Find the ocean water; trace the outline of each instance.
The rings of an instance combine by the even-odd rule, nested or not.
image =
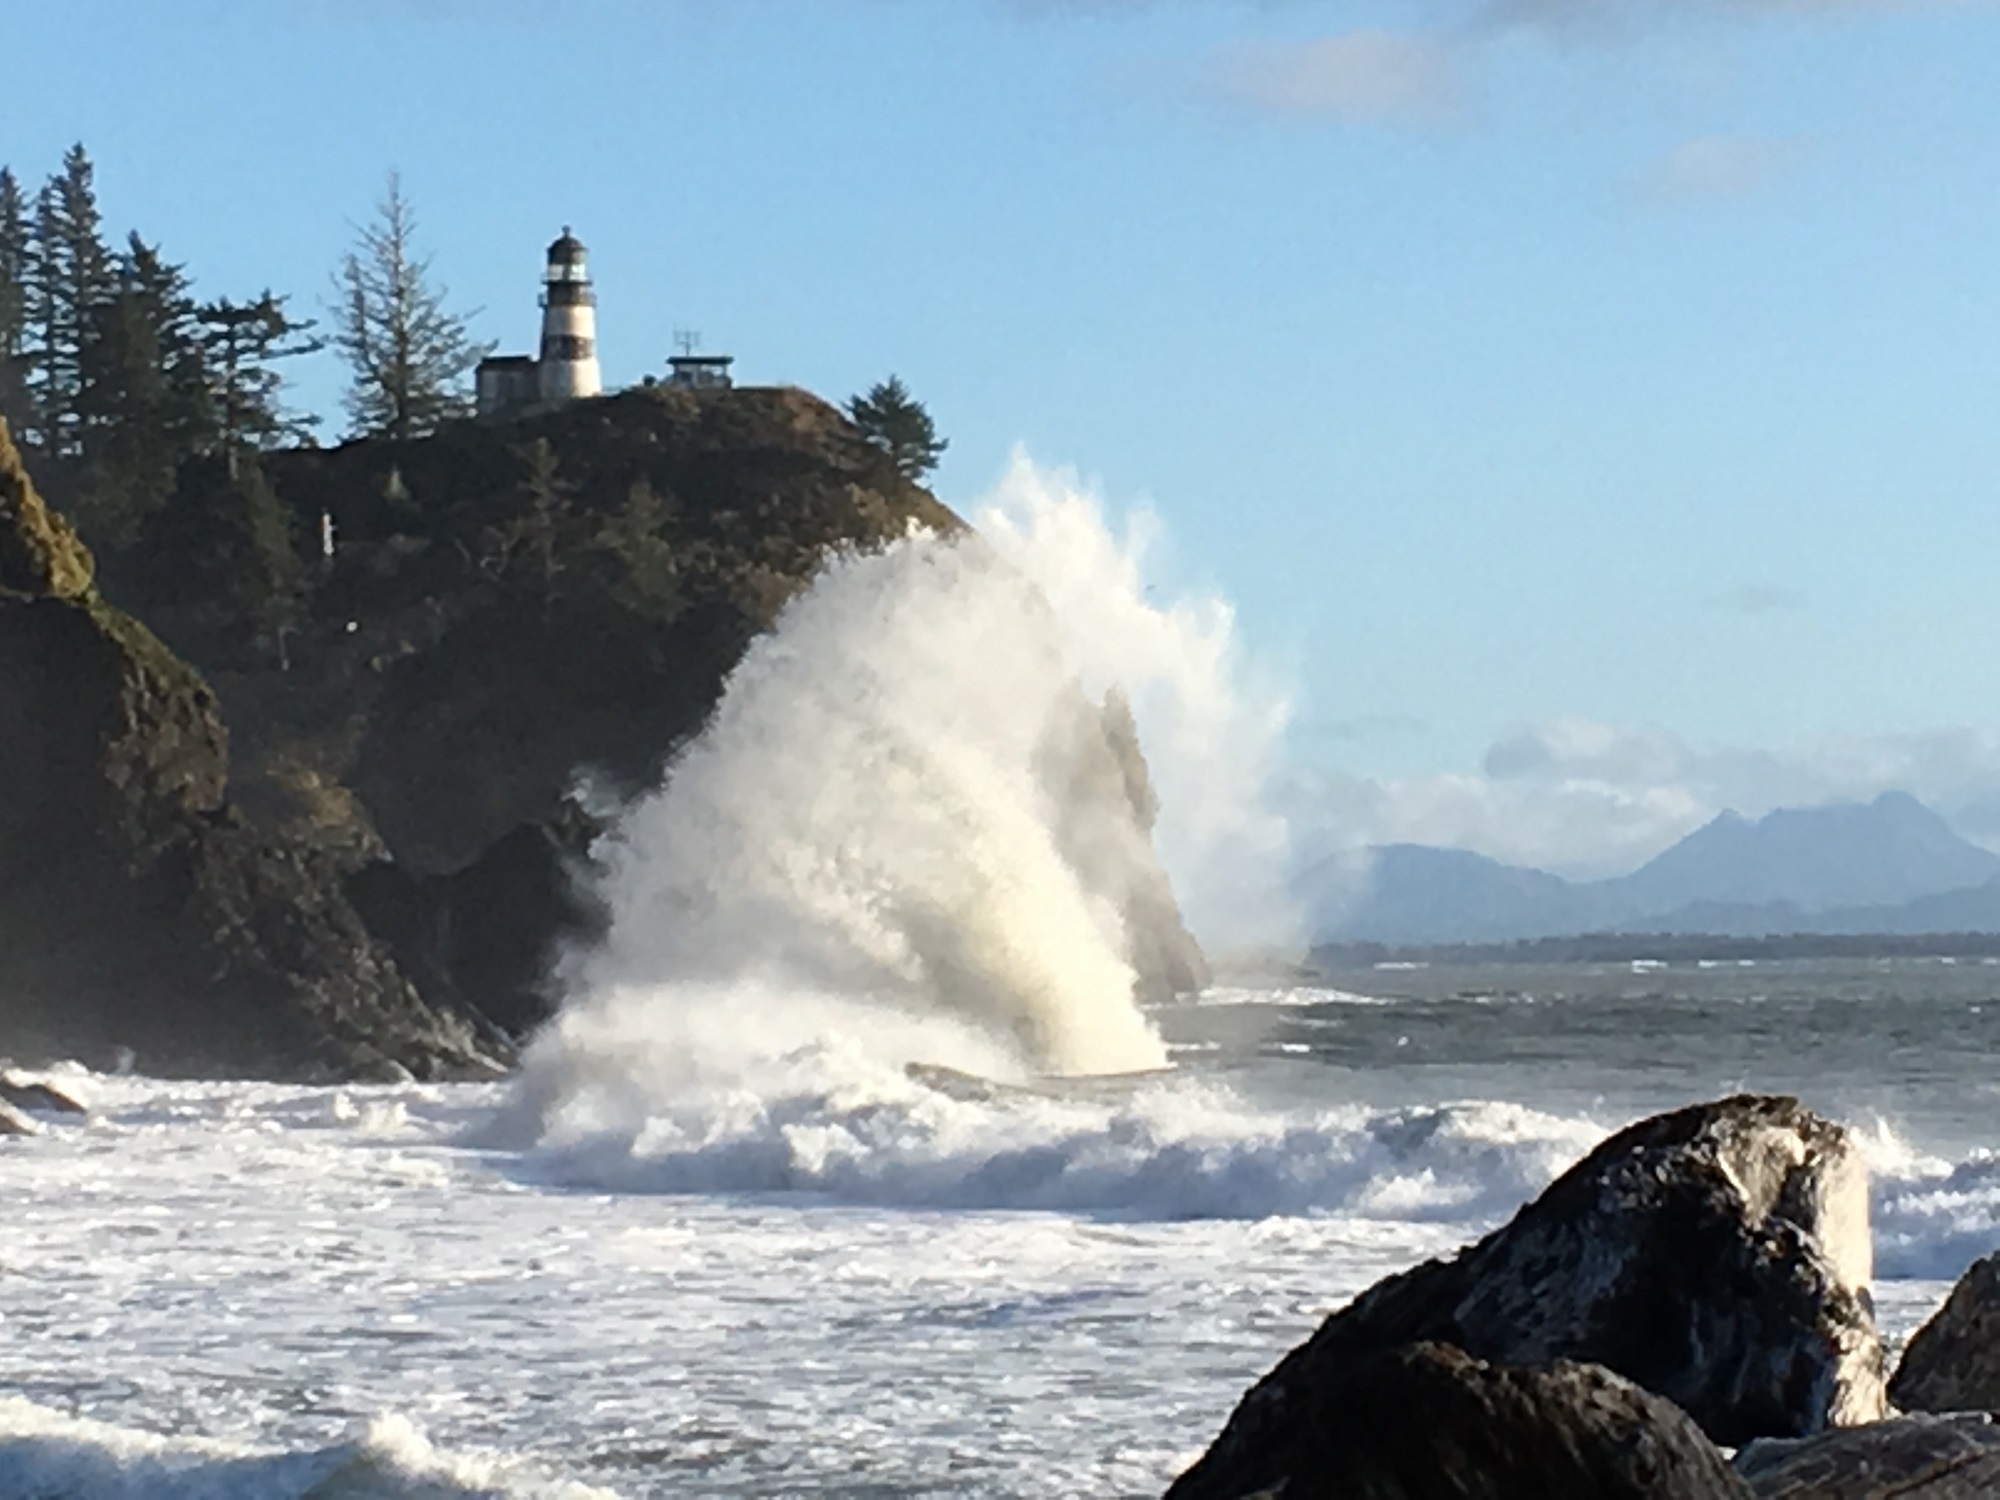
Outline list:
[[[1242,665],[1226,605],[1155,595],[1145,578],[1146,526],[1114,531],[1074,481],[1019,460],[973,535],[908,537],[872,555],[839,554],[744,658],[710,724],[654,790],[620,806],[598,853],[609,934],[557,968],[564,1004],[507,1082],[481,1086],[311,1087],[62,1074],[92,1112],[0,1143],[0,1500],[400,1500],[478,1496],[1139,1496],[1155,1494],[1210,1441],[1246,1386],[1358,1290],[1497,1225],[1609,1131],[1642,1114],[1739,1089],[1790,1089],[1861,1131],[1872,1156],[1881,1320],[1904,1337],[1969,1261],[2000,1243],[1995,1081],[2000,968],[1933,963],[1367,971],[1312,985],[1226,987],[1152,1011],[1136,1006],[1125,911],[1167,871],[1196,932],[1219,946],[1267,946],[1289,933],[1284,827],[1266,795],[1285,712]],[[1116,692],[1139,727],[1158,815],[1089,749]]]
[[[2000,1245],[2000,1167],[1990,1060],[2000,1042],[2000,967],[1903,962],[1369,971],[1320,987],[1220,989],[1151,1013],[1171,1067],[1125,1079],[912,1079],[890,1049],[847,1046],[837,1030],[714,1087],[616,1109],[572,1085],[556,1103],[528,1077],[509,1086],[303,1087],[62,1074],[93,1113],[0,1145],[0,1493],[11,1497],[620,1495],[1154,1495],[1213,1435],[1244,1388],[1329,1311],[1384,1274],[1454,1247],[1500,1221],[1605,1133],[1641,1113],[1740,1088],[1791,1090],[1861,1131],[1873,1162],[1879,1310],[1892,1337],[1907,1337],[1969,1260]]]

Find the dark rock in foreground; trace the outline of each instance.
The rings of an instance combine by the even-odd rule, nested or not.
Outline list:
[[[315,850],[256,832],[227,804],[227,738],[212,691],[197,673],[95,591],[90,553],[36,494],[2,423],[0,430],[0,767],[0,1031],[25,1059],[72,1056],[105,1063],[117,1048],[132,1048],[142,1068],[173,1072],[391,1077],[492,1071],[468,1026],[427,1006],[369,935],[341,892],[336,869]]]
[[[1882,1422],[1799,1440],[1764,1440],[1748,1446],[1737,1456],[1736,1467],[1759,1500],[1961,1500],[1983,1500],[2000,1493],[2000,1432],[1987,1414],[1981,1413],[1947,1417],[1925,1416]]]
[[[2000,1410],[2000,1253],[1976,1262],[1956,1284],[1944,1305],[1911,1339],[1889,1388],[1890,1399],[1906,1411],[1955,1412]]]
[[[1718,1500],[1750,1494],[1720,1453],[1680,1409],[1597,1366],[1564,1362],[1537,1369],[1509,1369],[1479,1361],[1450,1346],[1424,1343],[1371,1354],[1346,1365],[1329,1381],[1315,1386],[1279,1446],[1263,1451],[1253,1469],[1210,1468],[1177,1484],[1172,1494],[1210,1500],[1335,1500],[1513,1500],[1517,1497],[1559,1500]]]
[[[1249,1392],[1207,1454],[1170,1491],[1178,1500],[1250,1494],[1282,1477],[1281,1457],[1325,1408],[1323,1389],[1346,1388],[1358,1363],[1410,1342],[1441,1342],[1498,1363],[1535,1366],[1563,1358],[1601,1364],[1685,1409],[1714,1441],[1733,1446],[1760,1436],[1802,1436],[1883,1416],[1882,1354],[1866,1286],[1872,1272],[1865,1171],[1847,1133],[1788,1098],[1741,1096],[1641,1121],[1608,1139],[1505,1226],[1451,1260],[1433,1261],[1379,1283],[1327,1321]]]

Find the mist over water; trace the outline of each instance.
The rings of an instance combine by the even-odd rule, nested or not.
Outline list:
[[[970,534],[915,533],[879,551],[838,555],[741,662],[709,727],[673,764],[664,787],[630,805],[599,851],[611,924],[601,945],[567,963],[563,1011],[528,1053],[517,1098],[539,1139],[610,1134],[698,1142],[766,1122],[775,1100],[900,1096],[905,1063],[941,1064],[990,1077],[1119,1073],[1164,1067],[1168,1053],[1137,999],[1127,912],[1159,870],[1147,840],[1146,805],[1108,747],[1104,724],[1123,698],[1136,718],[1157,803],[1156,841],[1201,936],[1235,942],[1270,924],[1284,831],[1260,801],[1283,710],[1240,692],[1231,613],[1213,600],[1153,604],[1144,583],[1145,524],[1115,535],[1077,481],[1018,457]]]

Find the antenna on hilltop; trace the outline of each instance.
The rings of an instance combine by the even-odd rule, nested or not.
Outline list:
[[[702,337],[699,331],[690,329],[676,329],[674,336],[675,344],[682,355],[691,356],[697,353],[700,347]]]

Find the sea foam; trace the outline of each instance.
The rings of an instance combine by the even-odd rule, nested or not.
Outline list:
[[[1865,1137],[1871,1169],[1872,1215],[1877,1277],[1894,1280],[1955,1280],[1973,1261],[2000,1249],[2000,1154],[1981,1149],[1954,1163],[1912,1150],[1885,1127],[1879,1125]]]
[[[1603,1135],[1600,1124],[1506,1104],[1475,1102],[1387,1112],[1352,1106],[1308,1112],[1256,1110],[1223,1084],[1180,1077],[995,1086],[972,1077],[905,1072],[849,1037],[768,1052],[759,1066],[707,1081],[687,1070],[671,1088],[655,1078],[624,1089],[604,1086],[607,1071],[524,1106],[539,1148],[515,1169],[543,1184],[631,1192],[794,1195],[824,1201],[899,1208],[1053,1210],[1130,1219],[1256,1219],[1307,1214],[1480,1226],[1520,1204]]]
[[[354,1500],[612,1500],[610,1492],[539,1475],[522,1460],[503,1456],[449,1453],[434,1446],[409,1419],[393,1414],[375,1418],[352,1439],[301,1451],[270,1450],[215,1439],[163,1436],[134,1428],[68,1415],[20,1398],[0,1397],[0,1495],[50,1500]]]

